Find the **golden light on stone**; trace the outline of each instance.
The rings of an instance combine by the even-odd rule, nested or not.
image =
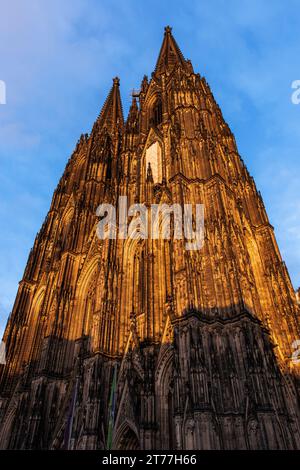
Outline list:
[[[299,290],[296,296],[280,254],[262,199],[238,152],[235,139],[219,108],[205,79],[193,71],[191,62],[185,60],[168,25],[151,81],[144,77],[139,92],[135,93],[126,123],[123,118],[119,77],[114,78],[112,87],[90,134],[81,136],[54,193],[50,209],[33,245],[5,333],[6,365],[0,365],[0,447],[17,449],[105,449],[111,428],[111,444],[114,449],[285,449],[300,448],[299,411],[299,367],[292,364],[293,342],[299,339]],[[98,239],[96,232],[98,206],[103,203],[117,204],[118,198],[126,194],[129,204],[204,204],[205,222],[205,242],[201,250],[187,251],[184,239]],[[110,401],[112,392],[117,400],[112,423]]]

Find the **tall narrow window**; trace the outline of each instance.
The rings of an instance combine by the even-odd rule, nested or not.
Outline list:
[[[152,109],[152,114],[151,118],[152,123],[156,126],[160,124],[162,121],[162,103],[160,97],[155,103]]]
[[[149,162],[151,168],[153,180],[154,183],[161,183],[162,181],[162,150],[160,144],[156,141],[147,148],[145,158],[145,173],[147,176],[147,172],[149,168]]]

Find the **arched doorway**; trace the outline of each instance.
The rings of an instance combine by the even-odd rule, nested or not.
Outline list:
[[[117,432],[115,444],[113,447],[116,450],[139,450],[141,449],[138,437],[135,431],[127,424],[126,424],[119,428],[119,432]]]

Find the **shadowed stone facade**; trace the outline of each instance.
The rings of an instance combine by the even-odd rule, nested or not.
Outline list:
[[[300,449],[299,406],[299,366],[291,361],[293,340],[299,339],[299,306],[285,265],[282,259],[260,195],[238,152],[234,138],[204,78],[194,72],[190,61],[186,61],[167,26],[156,66],[150,81],[145,76],[124,123],[118,78],[114,78],[112,88],[90,134],[81,136],[54,193],[50,209],[34,243],[4,335],[7,351],[7,365],[0,365],[0,447],[15,449],[106,449],[110,422],[112,426],[112,449]],[[205,204],[205,240],[202,250],[185,250],[185,240],[133,239],[99,240],[96,234],[98,205],[104,202],[117,206],[119,196],[128,196],[128,204]],[[111,422],[110,396],[113,392],[116,400],[115,415]],[[116,380],[115,393],[112,385],[114,376]]]

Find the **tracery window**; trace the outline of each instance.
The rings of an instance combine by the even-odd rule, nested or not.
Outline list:
[[[154,183],[161,183],[162,181],[162,152],[161,145],[156,141],[147,148],[146,152],[145,165],[146,165],[145,170],[145,172],[146,176],[149,168],[149,162],[151,168],[153,180]]]
[[[152,121],[155,126],[158,126],[162,121],[162,103],[160,97],[155,103],[152,109]]]

